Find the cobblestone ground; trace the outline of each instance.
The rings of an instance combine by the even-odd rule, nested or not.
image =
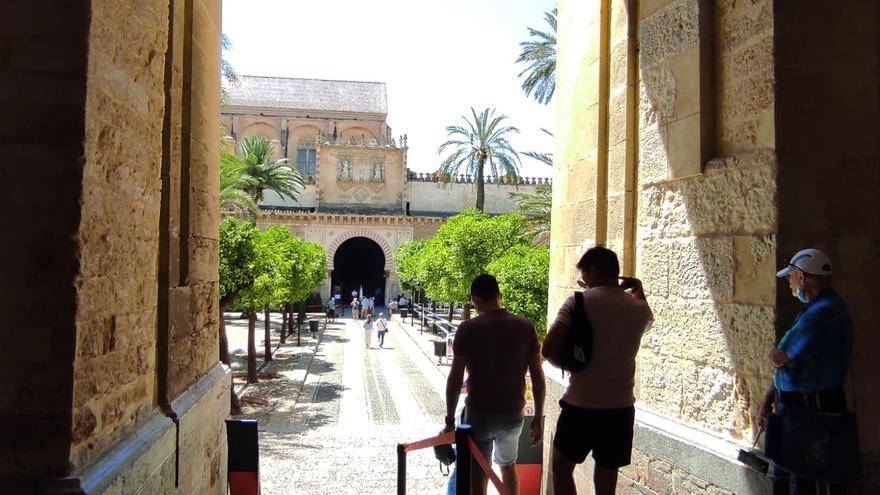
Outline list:
[[[304,338],[301,347],[290,344],[280,346],[273,361],[263,369],[266,379],[245,389],[244,396],[266,399],[268,406],[261,409],[246,405],[244,417],[256,418],[260,423],[260,468],[263,494],[396,494],[397,443],[420,439],[438,434],[445,413],[442,392],[445,385],[444,369],[439,368],[424,352],[427,342],[408,334],[396,322],[392,322],[383,349],[378,348],[374,334],[373,348],[365,349],[361,324],[344,317],[327,325],[320,339]],[[414,494],[444,494],[447,478],[442,475],[430,448],[408,454],[407,491]],[[246,321],[227,321],[232,352],[237,358],[234,367],[242,371],[242,332],[246,343]],[[262,325],[258,324],[257,347],[262,350]]]

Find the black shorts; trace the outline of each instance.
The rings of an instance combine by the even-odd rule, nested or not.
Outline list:
[[[570,462],[582,463],[591,451],[597,464],[609,468],[619,468],[630,464],[632,448],[634,417],[634,407],[614,409],[583,409],[560,400],[561,412],[558,420],[553,444]]]

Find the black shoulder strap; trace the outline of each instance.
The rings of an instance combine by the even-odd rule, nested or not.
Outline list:
[[[581,328],[589,322],[586,318],[584,298],[584,293],[579,291],[574,293],[574,306],[572,315],[573,323],[575,328]]]

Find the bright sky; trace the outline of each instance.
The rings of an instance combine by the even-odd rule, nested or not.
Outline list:
[[[374,0],[223,0],[223,30],[234,46],[225,55],[239,74],[386,82],[388,97],[388,122],[395,136],[408,133],[408,167],[418,171],[435,171],[441,162],[436,148],[446,140],[446,126],[457,123],[474,106],[478,111],[489,106],[510,117],[509,122],[522,132],[511,140],[517,151],[552,152],[552,138],[539,131],[542,127],[552,131],[553,105],[541,105],[523,95],[517,75],[524,67],[513,63],[520,51],[519,42],[528,39],[527,27],[548,29],[542,14],[555,6],[555,0]],[[551,176],[551,168],[523,155],[521,173],[525,176]]]

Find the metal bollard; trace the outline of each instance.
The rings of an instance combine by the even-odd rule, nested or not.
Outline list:
[[[406,491],[406,455],[405,444],[397,444],[397,451],[398,467],[397,478],[397,495],[405,495]]]
[[[471,470],[471,453],[468,438],[472,437],[472,429],[470,425],[464,424],[460,424],[456,429],[455,435],[456,441],[456,495],[468,495],[470,492]]]

